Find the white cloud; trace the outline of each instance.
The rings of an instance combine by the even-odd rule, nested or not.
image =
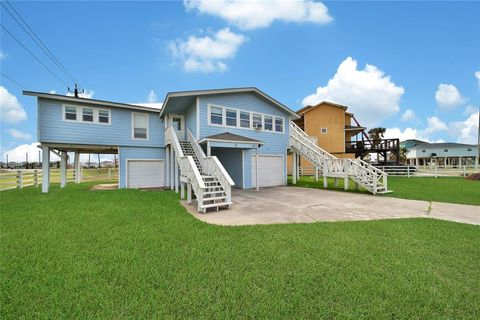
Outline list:
[[[462,104],[466,100],[462,96],[459,91],[454,85],[450,84],[439,84],[438,88],[435,94],[435,99],[439,108],[447,110],[451,110]]]
[[[92,98],[95,92],[92,90],[85,89],[84,92],[79,92],[79,97],[88,99]],[[74,96],[74,93],[72,92],[68,92],[67,91],[66,96]]]
[[[474,113],[478,112],[479,108],[475,106],[471,105],[467,105],[463,113],[465,116],[469,116]]]
[[[148,93],[147,100],[149,102],[145,102],[133,103],[135,105],[143,106],[151,108],[161,109],[163,104],[164,103],[158,102],[157,101],[157,97],[156,93],[152,90]]]
[[[1,49],[0,51],[0,60],[2,60],[6,58],[7,56],[6,52],[5,54]]]
[[[31,136],[29,133],[25,132],[15,129],[6,129],[7,133],[14,139],[19,140],[31,140],[32,137]]]
[[[427,118],[427,127],[424,131],[425,134],[429,135],[436,132],[443,131],[447,131],[448,127],[446,123],[442,121],[437,117],[436,116],[432,116],[432,117]]]
[[[396,127],[394,128],[387,128],[384,136],[386,140],[387,139],[392,139],[397,138],[401,141],[412,139],[416,139],[426,141],[428,140],[424,137],[422,137],[422,133],[417,129],[411,128],[407,128],[402,131],[402,130]]]
[[[476,71],[474,74],[478,81],[478,84],[480,88],[480,71]]]
[[[222,72],[226,70],[228,66],[222,61],[234,57],[237,51],[242,44],[249,39],[243,35],[234,33],[228,27],[220,30],[211,36],[199,37],[191,36],[186,40],[179,40],[169,43],[167,47],[170,51],[174,59],[180,63],[185,71],[190,72],[202,72],[206,73],[215,72]]]
[[[153,103],[157,102],[157,97],[156,93],[152,90],[151,90],[148,96],[148,101],[149,103]]]
[[[4,122],[13,123],[28,119],[27,118],[27,114],[15,96],[8,92],[6,88],[0,85],[0,111],[1,121]]]
[[[335,75],[328,82],[326,86],[317,88],[316,92],[304,98],[302,102],[303,105],[314,105],[325,100],[351,107],[349,111],[353,112],[363,125],[372,126],[378,125],[382,120],[395,114],[400,110],[399,103],[401,97],[404,93],[403,87],[396,86],[391,80],[389,76],[375,66],[367,64],[363,70],[357,70],[357,61],[348,56],[339,66]]]
[[[11,163],[13,161],[18,162],[22,162],[26,160],[26,154],[28,154],[28,158],[29,162],[37,162],[39,157],[39,153],[40,149],[37,148],[38,142],[36,142],[29,144],[23,144],[16,147],[12,149],[5,151],[2,155],[2,161],[6,161],[6,156],[8,153],[8,158]],[[51,156],[52,161],[57,161],[59,158],[52,153]]]
[[[242,29],[254,29],[267,27],[272,24],[275,20],[288,22],[305,23],[325,24],[330,22],[334,19],[328,14],[328,8],[321,2],[306,0],[271,0],[267,1],[221,0],[184,0],[184,4],[187,10],[196,10],[203,14],[208,14],[219,17],[236,26]]]
[[[401,119],[403,121],[412,121],[416,119],[416,117],[415,113],[412,109],[408,109],[402,114]]]
[[[478,136],[479,116],[479,111],[470,115],[466,120],[453,122],[451,125],[452,135],[457,137],[457,142],[462,143],[473,144],[477,143]]]
[[[56,90],[50,90],[49,93],[52,94],[56,94]]]

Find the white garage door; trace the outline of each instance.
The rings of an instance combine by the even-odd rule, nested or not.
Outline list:
[[[127,169],[127,184],[128,188],[141,188],[164,187],[164,160],[128,160]]]
[[[277,156],[259,155],[258,162],[259,169],[258,171],[259,187],[276,186],[284,184],[283,167],[284,169],[284,161],[282,156]],[[256,186],[256,156],[252,156],[252,186]]]

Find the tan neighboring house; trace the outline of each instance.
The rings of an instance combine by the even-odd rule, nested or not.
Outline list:
[[[359,125],[354,118],[353,114],[347,111],[348,107],[327,101],[323,101],[314,106],[307,106],[296,112],[301,118],[294,121],[297,125],[316,141],[317,144],[323,149],[334,155],[338,158],[356,158],[355,152],[350,152],[349,148],[350,144],[345,142],[354,140],[358,135],[363,133],[366,128]],[[302,158],[300,160],[300,166],[305,167],[313,166],[306,160]],[[292,159],[291,154],[288,158],[288,168],[291,168]]]

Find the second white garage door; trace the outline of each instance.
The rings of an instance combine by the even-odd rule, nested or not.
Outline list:
[[[164,160],[127,160],[127,184],[128,188],[145,188],[164,187]]]
[[[258,171],[259,187],[275,186],[284,185],[283,167],[284,169],[284,161],[282,156],[259,155],[258,162],[259,169]],[[251,175],[252,187],[256,187],[256,156],[252,156],[252,170]]]

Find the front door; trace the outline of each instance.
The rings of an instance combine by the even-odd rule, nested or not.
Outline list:
[[[175,129],[177,136],[180,141],[185,140],[185,120],[184,115],[176,114],[171,114],[170,117],[170,125]]]

